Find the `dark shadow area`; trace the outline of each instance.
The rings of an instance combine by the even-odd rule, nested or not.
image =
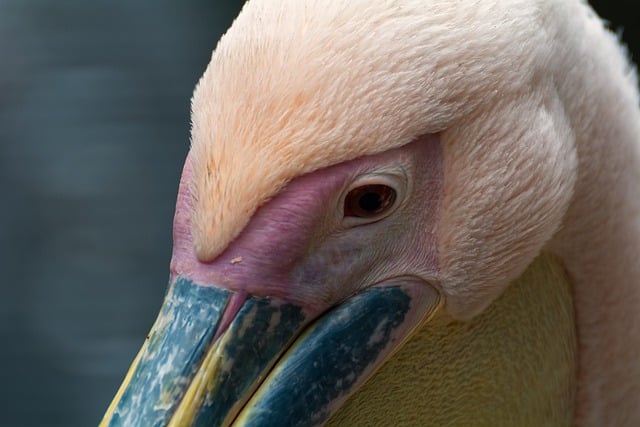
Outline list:
[[[189,104],[192,90],[210,58],[211,51],[242,5],[240,1],[92,1],[0,0],[0,192],[2,199],[0,213],[0,259],[3,283],[0,301],[0,379],[1,424],[5,426],[96,426],[156,315],[167,282],[173,210],[182,164],[189,145]]]

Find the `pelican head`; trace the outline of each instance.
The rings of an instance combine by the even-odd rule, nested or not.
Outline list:
[[[250,0],[218,45],[192,99],[192,143],[182,175],[175,214],[170,283],[161,312],[103,420],[102,426],[152,426],[463,425],[640,425],[640,262],[640,117],[635,74],[618,43],[584,2],[577,0],[444,1],[426,0],[377,1]]]

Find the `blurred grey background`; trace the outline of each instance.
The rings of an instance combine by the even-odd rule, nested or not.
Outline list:
[[[0,275],[0,426],[96,426],[152,323],[160,305],[168,277],[173,210],[181,168],[189,143],[189,103],[192,89],[207,63],[214,45],[242,6],[242,0],[217,1],[67,0],[0,0]],[[631,1],[602,1],[593,5],[619,31],[639,61],[638,13]]]

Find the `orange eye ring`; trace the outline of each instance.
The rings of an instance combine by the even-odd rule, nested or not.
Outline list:
[[[383,184],[370,184],[355,188],[348,193],[345,199],[344,208],[344,217],[373,218],[381,215],[395,204],[397,196],[396,192],[393,188]]]

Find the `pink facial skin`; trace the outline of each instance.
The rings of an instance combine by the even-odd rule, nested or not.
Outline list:
[[[172,275],[183,275],[204,286],[218,286],[238,292],[238,304],[247,294],[279,298],[299,305],[313,313],[319,313],[367,287],[405,276],[413,276],[425,281],[434,281],[438,274],[436,224],[442,196],[442,153],[438,135],[423,135],[405,146],[375,155],[363,157],[325,168],[294,179],[276,196],[258,209],[240,235],[213,261],[204,263],[197,259],[193,247],[189,222],[191,207],[188,185],[190,177],[190,163],[187,159],[181,181],[174,223],[174,247],[171,268]],[[394,208],[389,215],[375,222],[359,224],[352,218],[344,218],[344,198],[349,189],[359,185],[364,175],[367,183],[375,182],[380,172],[403,177]]]

